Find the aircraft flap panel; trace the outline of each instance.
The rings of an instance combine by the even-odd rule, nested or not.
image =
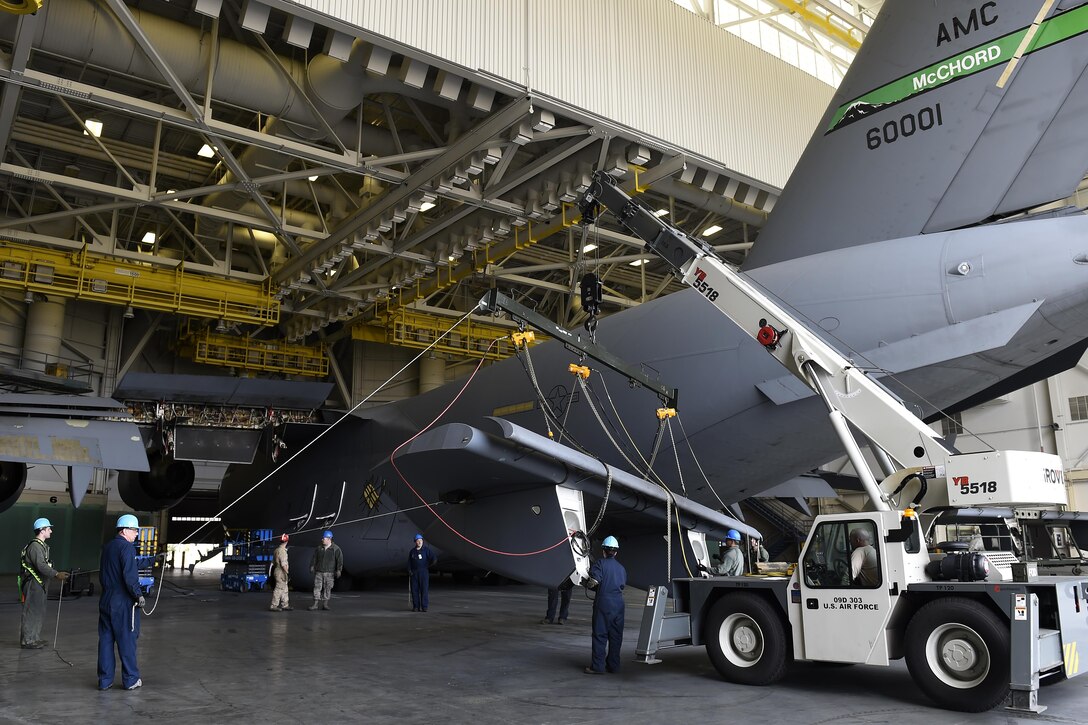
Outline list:
[[[242,429],[177,426],[174,430],[174,457],[178,460],[204,461],[247,464],[252,463],[263,432],[261,429]]]
[[[332,383],[239,378],[224,376],[156,374],[152,373],[127,373],[114,393],[116,397],[127,400],[202,402],[220,405],[238,405],[256,407],[266,406],[284,409],[315,409],[322,405],[333,387]]]
[[[136,426],[132,423],[0,416],[0,460],[47,464],[89,466],[122,470],[148,471],[148,465],[143,443]]]
[[[320,407],[326,400],[333,387],[332,383],[305,381],[292,381],[239,378],[229,403],[233,405],[270,406],[277,408],[304,409],[312,409]]]
[[[1088,165],[1085,161],[1088,142],[1083,131],[1083,97],[1069,92],[1078,82],[1088,61],[1088,42],[1063,47],[1050,47],[1024,58],[1003,94],[993,84],[986,87],[975,113],[987,114],[992,106],[996,106],[983,132],[972,148],[924,229],[925,233],[947,230],[974,223],[992,216],[1015,182],[1021,190],[1014,196],[1023,207],[1066,197],[1081,179]],[[1080,125],[1073,129],[1067,124],[1054,128],[1052,121],[1071,100],[1073,108],[1080,105]],[[1021,173],[1037,152],[1045,157],[1045,164],[1035,164],[1037,172],[1030,182]],[[1047,129],[1049,137],[1045,146],[1039,142]],[[1056,152],[1066,161],[1057,164]]]

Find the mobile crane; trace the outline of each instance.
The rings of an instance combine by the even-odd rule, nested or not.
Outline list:
[[[721,260],[711,247],[668,224],[630,197],[608,174],[598,171],[578,202],[585,225],[594,222],[602,208],[673,268],[674,274],[744,330],[825,402],[830,420],[869,498],[871,512],[817,516],[792,575],[676,579],[672,582],[673,612],[666,612],[667,587],[650,587],[636,649],[639,660],[654,664],[659,649],[702,644],[722,677],[740,684],[769,685],[780,679],[790,659],[880,665],[905,657],[912,678],[931,699],[945,708],[973,712],[991,709],[1009,697],[1009,709],[1037,713],[1040,678],[1053,681],[1080,675],[1079,655],[1088,645],[1088,578],[1036,576],[1021,563],[1013,581],[1001,581],[982,552],[929,553],[918,514],[927,510],[1007,507],[1024,513],[1067,506],[1068,500],[1060,457],[1026,450],[958,454],[887,389],[804,324],[799,317]],[[866,438],[885,475],[878,484],[850,427]]]

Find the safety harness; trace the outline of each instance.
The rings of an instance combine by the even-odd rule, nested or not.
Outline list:
[[[52,563],[49,557],[49,547],[40,539],[35,537],[22,549],[20,557],[23,571],[31,577],[40,585],[45,586],[42,578],[34,566],[32,566],[28,558],[28,552],[30,548],[35,542],[39,544],[43,547],[45,554],[45,562],[48,567],[52,568]],[[24,577],[23,581],[30,581]]]

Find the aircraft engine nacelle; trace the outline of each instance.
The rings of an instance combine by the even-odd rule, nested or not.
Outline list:
[[[192,461],[177,460],[170,455],[154,452],[149,455],[149,472],[120,471],[118,475],[118,490],[123,501],[136,511],[156,511],[169,508],[178,503],[191,489],[195,479],[195,471]]]
[[[0,461],[0,512],[6,511],[18,500],[24,488],[27,478],[27,465],[23,462]]]

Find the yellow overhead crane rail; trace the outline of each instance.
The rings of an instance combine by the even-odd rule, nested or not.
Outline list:
[[[861,39],[844,26],[832,21],[829,13],[808,0],[775,0],[774,4],[796,15],[804,21],[817,29],[828,37],[855,52],[860,48]],[[810,4],[816,7],[816,10],[809,8]]]
[[[299,345],[280,340],[272,341],[251,339],[247,337],[216,334],[205,328],[201,330],[188,329],[182,336],[180,354],[196,362],[230,367],[247,371],[260,371],[323,378],[329,374],[329,364],[326,345],[322,343],[315,346]]]
[[[426,348],[435,337],[422,341],[427,335],[441,334],[448,327],[443,320],[404,307],[434,294],[476,274],[483,273],[488,266],[511,254],[528,248],[556,233],[579,223],[582,217],[576,205],[563,202],[558,219],[545,224],[536,225],[529,219],[524,227],[513,228],[512,238],[500,243],[487,243],[472,251],[456,266],[439,266],[435,278],[399,289],[385,301],[386,310],[377,312],[376,323],[352,325],[352,339],[421,348]],[[498,343],[491,354],[484,354],[491,340],[511,334],[510,330],[494,326],[485,335],[473,335],[464,331],[469,327],[479,330],[489,326],[474,322],[470,319],[434,348],[452,354],[477,358],[504,359],[514,354],[513,345],[505,341]],[[647,188],[639,183],[639,176],[645,169],[634,164],[635,184],[634,193],[643,193]],[[549,340],[543,335],[535,344]],[[457,343],[450,342],[456,335]]]
[[[86,245],[80,251],[64,251],[26,245],[4,240],[0,247],[0,287],[94,301],[109,304],[185,314],[191,316],[267,326],[279,322],[280,301],[273,297],[270,283],[251,283],[215,278],[185,271],[183,263],[171,268],[91,252]]]
[[[352,339],[423,349],[429,347],[441,335],[449,329],[453,319],[401,307],[379,313],[377,324],[355,325],[351,328]],[[499,326],[480,323],[470,317],[434,346],[434,350],[462,357],[501,360],[514,355],[515,345],[510,337],[517,331]],[[543,340],[537,340],[531,344],[538,344]]]

